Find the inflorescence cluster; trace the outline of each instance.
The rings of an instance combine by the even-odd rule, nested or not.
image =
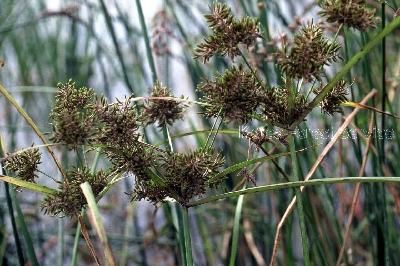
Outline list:
[[[233,59],[236,56],[240,54],[240,49],[239,45],[242,44],[248,47],[254,45],[256,41],[260,36],[259,24],[258,20],[246,16],[240,19],[235,18],[230,9],[226,4],[218,3],[214,3],[211,8],[211,14],[205,16],[209,27],[213,32],[205,39],[203,43],[199,44],[195,52],[195,58],[202,58],[203,62],[207,62],[211,57],[217,54],[224,56],[226,55]]]
[[[366,29],[375,27],[376,23],[375,14],[375,10],[367,8],[365,0],[325,0],[320,2],[320,6],[323,10],[318,13],[322,16],[326,18],[327,22],[332,23],[337,23],[342,24],[348,27],[357,29],[361,31],[365,31]]]
[[[152,88],[150,97],[146,98],[143,105],[137,105],[137,98],[128,97],[124,100],[111,103],[101,97],[97,97],[94,90],[84,87],[76,89],[74,81],[59,84],[54,106],[50,116],[53,129],[51,141],[65,145],[71,150],[78,152],[83,145],[91,149],[98,148],[109,160],[111,167],[106,171],[92,172],[83,165],[67,171],[65,178],[60,182],[56,194],[47,197],[42,204],[44,212],[54,215],[76,216],[86,204],[79,184],[89,182],[96,197],[106,190],[111,177],[130,175],[135,176],[135,186],[131,194],[134,200],[147,199],[156,204],[170,198],[185,206],[192,198],[204,194],[207,188],[214,187],[224,181],[219,169],[224,165],[224,159],[221,154],[207,147],[185,153],[173,152],[148,144],[140,129],[154,123],[160,128],[171,126],[182,117],[187,105],[184,98],[174,98],[170,89],[157,82]],[[248,123],[253,119],[286,129],[292,130],[292,126],[305,117],[304,113],[310,111],[308,100],[309,93],[319,94],[324,87],[324,68],[339,59],[340,44],[327,38],[320,26],[311,22],[303,26],[294,36],[292,40],[283,44],[274,54],[275,61],[282,73],[277,86],[268,86],[255,69],[245,60],[246,67],[232,65],[222,73],[217,73],[214,78],[206,79],[198,85],[198,91],[203,95],[204,113],[207,117],[220,117],[226,121],[242,124]],[[246,56],[241,51],[242,47],[248,48],[254,45],[260,36],[259,22],[255,19],[246,16],[238,20],[226,4],[214,3],[211,8],[211,14],[205,16],[212,33],[195,50],[195,58],[201,58],[205,63],[216,54],[233,58],[238,55]],[[322,10],[320,14],[326,18],[328,22],[336,22],[346,26],[361,30],[374,26],[374,11],[367,9],[363,0],[327,0],[320,3]],[[38,148],[30,148],[5,157],[5,168],[24,181],[34,182],[40,161],[40,154]],[[320,103],[323,112],[330,115],[341,111],[340,104],[346,101],[347,86],[345,81],[339,81]],[[263,131],[255,131],[243,135],[260,148],[265,142],[275,142]],[[308,85],[306,96],[303,88],[304,84]],[[285,145],[284,136],[277,139]]]

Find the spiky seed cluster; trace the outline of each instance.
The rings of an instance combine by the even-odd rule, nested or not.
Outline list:
[[[131,99],[127,98],[124,102],[119,101],[110,105],[103,98],[97,108],[97,114],[98,118],[99,132],[97,136],[94,140],[95,144],[100,145],[113,166],[113,171],[123,174],[129,172],[142,176],[146,176],[143,169],[149,167],[155,155],[150,148],[140,141],[141,136],[138,131],[138,120],[134,107],[131,103]]]
[[[324,66],[336,61],[338,58],[338,51],[340,47],[338,43],[329,41],[325,38],[322,30],[319,26],[309,23],[301,28],[300,32],[295,35],[291,47],[288,52],[286,49],[277,53],[277,63],[282,70],[288,77],[297,78],[303,78],[307,81],[310,81],[314,78],[320,79],[320,73]]]
[[[271,123],[284,128],[287,128],[298,119],[299,115],[301,115],[306,107],[307,103],[305,97],[301,94],[296,92],[291,91],[291,83],[287,81],[280,87],[273,87],[267,90],[261,98],[260,103],[262,112]]]
[[[94,117],[93,112],[95,105],[95,94],[93,90],[85,87],[79,88],[75,88],[75,83],[70,80],[66,83],[59,83],[57,86],[58,90],[56,97],[55,104],[49,118],[52,118],[53,131],[52,142],[60,142],[65,144],[72,149],[76,149],[78,146],[86,143],[93,133],[93,129]]]
[[[233,59],[236,56],[240,54],[239,44],[243,44],[248,47],[255,44],[257,38],[260,37],[258,20],[246,16],[240,19],[236,19],[233,15],[231,9],[226,4],[218,3],[214,3],[211,8],[211,14],[205,16],[208,24],[212,31],[212,34],[205,39],[203,43],[199,44],[195,52],[195,58],[202,58],[204,62],[207,62],[214,54],[227,55]]]
[[[160,96],[160,99],[152,99],[148,100],[148,104],[144,106],[144,110],[141,116],[141,119],[145,125],[152,124],[157,122],[159,127],[162,128],[168,125],[172,125],[177,119],[182,119],[184,110],[187,106],[184,102],[178,101],[170,98],[174,97],[170,90],[165,86],[163,86],[160,82],[156,82],[152,89],[151,96],[155,98]]]
[[[335,86],[325,97],[321,102],[320,105],[323,112],[329,115],[333,115],[334,113],[338,113],[342,112],[342,109],[340,108],[340,104],[347,101],[346,97],[348,93],[347,89],[347,85],[346,81],[342,80],[335,85]]]
[[[109,105],[106,99],[102,98],[96,109],[98,131],[94,139],[94,143],[99,144],[107,148],[120,148],[124,146],[132,146],[136,144],[140,136],[138,132],[138,123],[135,109],[131,102],[131,98],[126,98],[124,102],[120,101]]]
[[[173,198],[180,203],[184,205],[188,203],[193,197],[201,195],[205,193],[207,187],[218,185],[222,180],[218,178],[214,178],[217,173],[219,168],[223,165],[224,161],[221,155],[210,150],[197,150],[186,154],[176,153],[171,153],[167,156],[163,158],[158,170],[161,174],[163,178],[163,184],[158,184],[151,180],[146,180],[139,183],[133,193],[133,198],[137,200],[146,198],[156,203],[167,197]]]
[[[319,5],[323,9],[318,13],[322,16],[326,18],[327,22],[333,23],[337,23],[345,25],[348,27],[354,28],[363,31],[368,28],[372,28],[376,26],[376,21],[374,17],[375,13],[375,10],[367,8],[365,0],[324,0],[326,1],[321,1]]]
[[[16,177],[22,180],[30,182],[34,182],[37,177],[36,171],[38,170],[38,166],[41,162],[41,154],[38,148],[30,148],[13,154],[9,154],[5,159],[4,164],[5,170],[15,173]]]
[[[206,80],[198,86],[198,90],[204,94],[204,101],[209,104],[205,108],[205,115],[212,117],[212,116],[217,117],[219,113],[224,118],[229,121],[238,122],[242,124],[248,122],[251,118],[252,114],[254,114],[259,104],[259,96],[263,88],[250,72],[243,70],[242,66],[238,67],[232,67],[224,72],[223,74],[217,74],[215,81]]]
[[[93,174],[86,168],[77,168],[67,173],[67,179],[62,182],[59,182],[59,191],[55,195],[49,196],[42,202],[42,209],[45,214],[55,215],[70,216],[70,217],[78,215],[82,208],[86,205],[86,201],[81,189],[80,185],[85,182],[89,183],[93,191],[94,196],[97,197],[100,193],[108,184],[107,180],[108,176],[105,172],[101,171]]]

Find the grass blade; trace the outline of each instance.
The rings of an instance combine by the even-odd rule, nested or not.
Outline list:
[[[239,232],[240,226],[241,216],[244,199],[244,195],[239,195],[235,211],[234,224],[232,236],[231,252],[230,257],[229,266],[234,266],[235,264],[236,257],[238,248]]]
[[[88,182],[86,182],[80,185],[80,186],[82,190],[88,204],[88,207],[93,219],[90,220],[93,224],[93,225],[97,232],[99,238],[102,244],[105,256],[106,259],[109,265],[114,266],[116,265],[111,249],[109,245],[105,230],[103,225],[101,216],[99,210],[97,206],[96,200],[94,196],[91,188]]]
[[[183,229],[184,236],[185,250],[186,264],[187,266],[191,266],[193,265],[192,250],[190,232],[190,226],[189,219],[188,208],[182,206]]]
[[[157,73],[153,56],[147,29],[143,12],[140,0],[136,0],[136,4],[137,10],[139,16],[140,24],[142,29],[142,33],[144,38],[147,58],[149,63],[152,74],[152,80],[154,84],[158,79],[157,74]]]
[[[295,192],[298,203],[297,205],[299,218],[301,238],[302,242],[303,253],[304,265],[311,265],[310,261],[309,244],[306,227],[305,216],[303,201],[303,197],[301,193],[300,189],[295,189]],[[299,178],[299,170],[298,163],[295,150],[295,137],[293,134],[290,138],[290,149],[292,165],[292,172],[293,180],[298,182]]]
[[[29,182],[11,177],[3,175],[0,175],[0,180],[14,185],[20,187],[33,191],[46,195],[53,195],[58,192],[57,191],[57,190],[41,185],[35,183]]]
[[[193,201],[186,206],[191,207],[206,204],[227,198],[236,197],[240,195],[244,195],[277,190],[293,188],[319,185],[338,184],[345,183],[349,184],[354,183],[387,183],[391,182],[396,183],[400,182],[400,177],[335,177],[331,178],[312,179],[304,181],[296,181],[280,183],[272,184],[261,186],[254,187],[242,190],[234,191],[216,195],[205,198],[199,200]]]
[[[11,190],[10,192],[17,214],[16,220],[19,228],[21,230],[24,241],[26,248],[28,257],[31,264],[31,265],[35,266],[39,266],[39,265],[35,252],[31,235],[26,224],[24,217],[14,190]]]

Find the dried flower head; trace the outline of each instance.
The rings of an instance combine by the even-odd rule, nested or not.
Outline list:
[[[319,5],[323,9],[318,13],[322,16],[326,18],[327,22],[332,23],[336,22],[347,26],[353,28],[363,31],[368,28],[376,26],[376,21],[374,17],[375,13],[375,10],[367,8],[365,0],[324,0],[326,1],[321,1]]]
[[[211,14],[205,16],[208,24],[212,31],[212,34],[205,39],[203,43],[199,44],[195,52],[195,58],[203,58],[203,62],[207,62],[214,54],[227,55],[233,59],[236,56],[240,54],[239,44],[243,44],[248,47],[255,44],[257,38],[260,37],[259,26],[258,20],[246,16],[240,19],[236,19],[233,15],[231,9],[226,4],[218,3],[214,3],[211,8]]]
[[[334,113],[338,113],[342,112],[342,109],[340,108],[340,104],[347,101],[346,97],[348,93],[347,89],[347,85],[346,81],[342,80],[335,85],[335,86],[325,97],[321,102],[320,105],[323,112],[329,115],[333,115]],[[319,89],[316,93],[320,93]]]
[[[36,171],[38,170],[38,166],[41,162],[40,163],[41,158],[41,154],[38,148],[31,148],[33,147],[15,153],[7,155],[4,161],[4,166],[7,171],[14,172],[17,178],[26,181],[31,182],[35,182],[34,180],[37,176]]]
[[[155,204],[162,202],[168,197],[168,189],[166,185],[166,184],[158,182],[154,180],[150,179],[144,180],[146,179],[136,179],[135,187],[130,195],[132,200],[139,201],[143,199],[146,199]]]
[[[105,172],[101,171],[92,174],[87,168],[77,168],[68,172],[65,180],[60,182],[59,191],[55,194],[46,198],[42,203],[42,209],[45,214],[55,215],[70,216],[70,217],[78,215],[82,208],[86,205],[86,201],[80,186],[83,182],[88,182],[92,188],[94,196],[97,197],[100,193],[108,184],[107,180],[108,176]]]
[[[338,51],[340,47],[338,43],[329,41],[325,38],[322,30],[319,26],[309,23],[301,28],[300,32],[295,35],[290,49],[288,50],[285,44],[285,49],[277,53],[277,63],[284,73],[289,77],[298,79],[303,78],[308,82],[314,78],[320,79],[320,73],[324,66],[336,61],[338,58]]]
[[[217,173],[219,168],[223,165],[224,161],[221,155],[210,150],[197,150],[186,154],[176,153],[171,153],[167,156],[163,157],[159,166],[158,171],[163,178],[163,184],[158,183],[153,180],[145,180],[139,183],[133,193],[133,199],[140,199],[146,198],[156,203],[163,200],[166,196],[173,198],[180,203],[184,205],[188,203],[193,197],[201,195],[205,193],[207,187],[216,185],[221,182],[222,178],[214,178]]]
[[[135,108],[131,103],[131,98],[126,98],[124,102],[119,101],[109,105],[106,99],[102,98],[96,108],[97,124],[98,128],[96,136],[94,138],[93,142],[107,148],[115,148],[117,149],[121,147],[134,146],[140,137],[138,130],[138,122]]]
[[[152,89],[151,95],[152,99],[148,100],[148,104],[145,107],[140,119],[142,120],[144,124],[152,124],[157,122],[159,127],[162,128],[168,125],[172,125],[177,119],[182,119],[184,110],[188,106],[183,102],[172,99],[173,95],[169,89],[161,84],[160,82],[156,82]],[[153,99],[158,97],[161,99]]]
[[[223,74],[217,74],[215,81],[206,80],[198,86],[198,90],[204,94],[204,101],[209,104],[205,108],[205,115],[217,117],[219,114],[227,120],[241,123],[242,124],[249,121],[259,105],[259,96],[264,88],[254,77],[251,72],[246,71],[241,67],[232,67],[224,72]]]
[[[131,103],[131,98],[126,98],[124,102],[118,101],[112,104],[108,104],[106,100],[102,99],[100,103],[97,107],[98,127],[98,133],[93,140],[93,144],[101,146],[103,151],[112,164],[112,171],[122,174],[129,173],[133,173],[137,176],[141,176],[142,178],[146,178],[146,173],[145,169],[151,166],[151,164],[157,156],[152,146],[140,141],[141,136],[138,130],[138,120],[134,106]]]
[[[57,86],[58,90],[56,97],[55,104],[49,118],[52,118],[53,132],[52,141],[64,143],[70,148],[75,149],[80,145],[85,144],[93,132],[95,98],[95,94],[93,90],[85,87],[79,88],[75,88],[75,83],[70,80],[66,83],[59,83]]]
[[[306,107],[307,103],[305,97],[301,94],[291,88],[292,85],[291,82],[285,79],[283,85],[279,87],[273,87],[267,90],[261,98],[260,100],[261,108],[262,113],[265,115],[267,120],[279,127],[287,128],[298,119],[298,118],[303,112]]]

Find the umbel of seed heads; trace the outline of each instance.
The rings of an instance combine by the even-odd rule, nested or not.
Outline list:
[[[123,174],[130,172],[138,176],[143,176],[143,170],[150,166],[153,159],[156,155],[152,151],[151,147],[146,147],[144,142],[139,141],[142,137],[138,131],[139,127],[135,107],[131,102],[131,98],[127,98],[124,102],[119,101],[110,105],[103,99],[97,109],[99,125],[98,134],[94,141],[95,144],[101,146],[104,153],[110,161],[112,165],[112,172]]]
[[[28,148],[28,149],[12,154],[8,154],[4,161],[4,166],[6,170],[14,173],[16,177],[22,180],[30,182],[35,182],[35,178],[37,178],[37,174],[38,166],[41,162],[41,154],[38,148]]]
[[[223,165],[224,161],[220,154],[209,149],[207,150],[198,150],[183,154],[179,153],[171,153],[167,156],[161,157],[159,163],[157,171],[162,177],[161,181],[152,179],[142,180],[137,184],[133,192],[133,199],[138,200],[146,198],[156,203],[161,201],[168,197],[173,198],[184,206],[194,197],[204,194],[207,188],[217,186],[222,182],[223,178],[215,178],[218,173],[218,169]]]
[[[263,93],[263,94],[260,98],[260,107],[262,113],[268,121],[270,121],[273,125],[284,128],[288,128],[291,124],[295,122],[302,113],[307,106],[306,100],[303,94],[293,89],[294,84],[293,84],[292,80],[285,78],[281,86],[276,87],[272,87]]]
[[[326,1],[321,1],[319,5],[323,9],[318,13],[322,16],[326,18],[327,22],[332,23],[337,23],[342,24],[350,28],[354,28],[363,31],[368,28],[376,26],[376,21],[374,17],[375,13],[375,10],[367,8],[365,0],[324,0]]]
[[[195,52],[195,58],[202,58],[205,63],[215,54],[226,55],[233,59],[236,56],[240,54],[240,49],[239,44],[242,44],[248,47],[253,45],[258,37],[260,37],[259,26],[258,20],[246,16],[240,19],[235,18],[232,13],[230,8],[226,4],[218,3],[214,3],[211,7],[211,14],[205,16],[208,24],[212,32],[197,48]]]
[[[75,149],[86,143],[89,138],[93,135],[93,131],[95,100],[95,94],[93,90],[85,87],[79,88],[75,88],[75,83],[70,80],[66,83],[59,83],[57,86],[58,90],[53,110],[50,115],[51,120],[52,118],[53,134],[51,140],[56,143],[61,142],[67,145],[71,149]]]
[[[141,115],[140,120],[146,125],[151,124],[158,123],[158,127],[163,128],[168,125],[171,126],[177,119],[182,119],[184,110],[188,105],[182,101],[178,101],[170,98],[174,97],[170,89],[165,86],[163,86],[160,82],[156,82],[152,88],[151,97],[147,102]]]
[[[87,181],[89,183],[93,191],[94,196],[97,197],[107,185],[108,174],[102,171],[95,173],[91,173],[89,169],[85,168],[77,168],[67,172],[66,179],[59,182],[59,189],[56,194],[46,197],[42,204],[42,209],[45,214],[65,216],[70,216],[70,217],[78,215],[83,207],[85,206],[86,202],[85,198],[79,185]]]
[[[285,74],[289,77],[300,79],[303,78],[307,81],[310,81],[315,78],[320,79],[320,73],[324,66],[330,64],[338,59],[338,51],[341,47],[336,42],[332,42],[325,38],[322,29],[318,26],[312,23],[308,23],[307,25],[303,26],[293,39],[293,44],[288,47],[285,45],[284,50],[277,52],[277,64]]]
[[[251,120],[252,117],[255,113],[258,106],[259,106],[260,96],[265,88],[257,81],[252,73],[244,70],[242,66],[237,67],[232,67],[224,72],[223,74],[217,74],[214,81],[206,80],[198,85],[198,90],[204,94],[203,101],[209,104],[205,108],[205,115],[211,117],[223,116],[227,121],[237,122],[241,124],[246,123]]]

